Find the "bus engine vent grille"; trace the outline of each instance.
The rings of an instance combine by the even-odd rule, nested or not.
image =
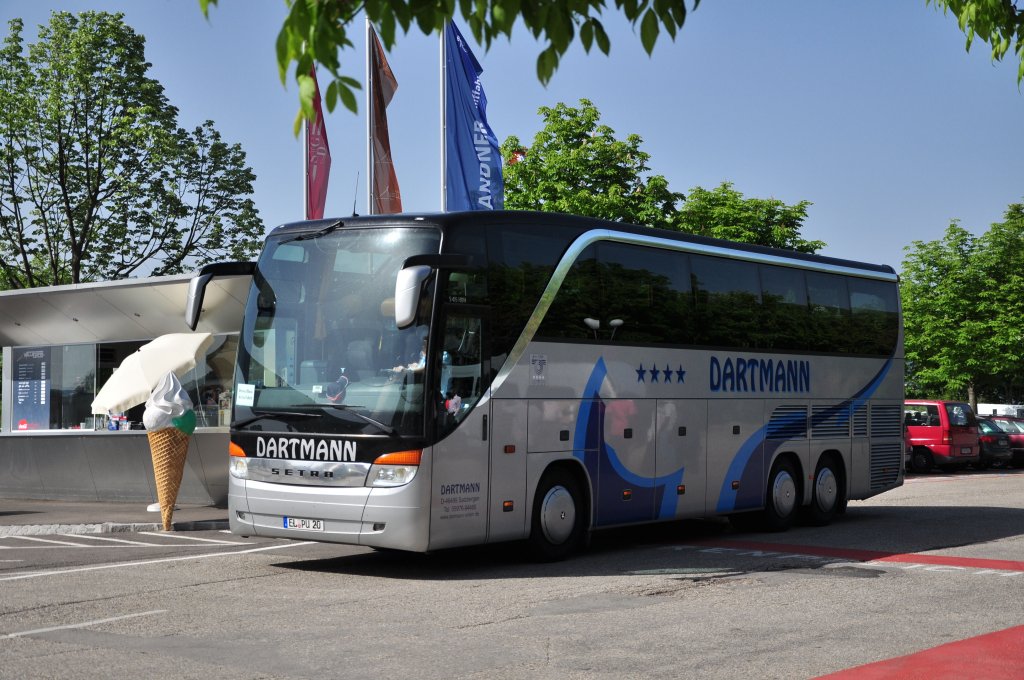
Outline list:
[[[902,405],[871,405],[871,437],[902,437]]]
[[[900,469],[903,463],[903,448],[900,442],[876,443],[871,444],[870,465],[870,490],[884,489],[890,487],[897,482]]]
[[[777,407],[773,412],[767,426],[766,439],[802,439],[806,437],[807,431],[807,407],[802,405],[786,405]]]
[[[853,419],[853,436],[858,437],[866,437],[868,434],[868,422],[866,405],[862,404],[854,408]]]
[[[833,405],[829,406],[812,406],[812,438],[842,438],[850,436],[849,408],[845,405]]]

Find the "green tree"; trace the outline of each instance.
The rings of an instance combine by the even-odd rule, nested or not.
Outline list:
[[[955,16],[961,30],[966,34],[966,49],[969,51],[976,37],[991,46],[992,61],[1001,61],[1012,48],[1019,61],[1017,77],[1019,85],[1024,79],[1024,8],[1019,8],[1014,0],[925,0],[927,4],[932,4]]]
[[[744,198],[743,194],[734,189],[732,182],[724,182],[710,192],[698,186],[687,192],[687,198],[673,224],[678,230],[693,234],[789,249],[812,254],[826,245],[822,240],[807,241],[800,236],[800,231],[807,216],[807,208],[812,204],[805,200],[790,206],[777,199]]]
[[[977,307],[980,318],[989,319],[987,335],[983,342],[990,352],[988,372],[979,381],[979,400],[995,403],[1018,403],[1022,397],[1021,390],[1024,385],[1024,204],[1010,204],[1004,214],[1004,221],[991,225],[990,229],[979,237],[977,250],[974,256],[979,275],[982,279]]]
[[[905,345],[908,379],[908,396],[921,397],[966,398],[975,406],[977,402],[977,388],[991,373],[994,346],[988,342],[996,321],[982,313],[979,307],[987,281],[977,255],[980,249],[978,238],[954,221],[947,229],[942,239],[928,242],[916,241],[907,247],[901,279],[901,295],[904,317]]]
[[[12,20],[0,54],[0,287],[15,288],[121,278],[142,273],[156,275],[179,273],[218,259],[251,257],[257,252],[264,229],[251,198],[254,176],[239,145],[226,144],[209,121],[190,132],[177,126],[177,110],[167,101],[160,83],[148,77],[143,38],[124,23],[122,14],[54,12],[48,25],[40,27],[38,42],[24,49],[21,20]]]
[[[973,406],[979,401],[999,403],[1018,403],[1024,386],[1024,204],[1010,204],[1004,215],[1004,221],[993,224],[982,236],[974,236],[953,221],[941,240],[926,242],[916,241],[908,247],[901,277],[901,292],[904,316],[908,396],[968,399]]]
[[[804,240],[799,234],[810,202],[804,200],[790,207],[776,199],[746,198],[727,181],[711,192],[697,186],[685,195],[671,190],[664,175],[650,174],[650,155],[641,149],[643,141],[639,135],[631,134],[624,140],[617,139],[614,130],[600,123],[600,115],[593,103],[583,98],[577,108],[561,103],[539,109],[545,123],[527,149],[516,136],[509,136],[500,148],[504,159],[505,205],[508,209],[553,211],[625,222],[750,243],[813,252],[824,246],[824,242]]]
[[[641,150],[642,139],[635,133],[620,141],[610,127],[599,124],[600,114],[590,101],[582,99],[578,108],[561,103],[552,108],[543,107],[538,111],[544,120],[544,128],[535,135],[532,145],[527,150],[516,136],[509,136],[501,146],[502,157],[507,160],[504,168],[505,206],[509,209],[537,210],[567,213],[666,228],[670,228],[683,195],[669,190],[667,180],[661,175],[647,175],[649,155]]]
[[[348,28],[357,15],[364,10],[370,21],[378,27],[385,49],[394,47],[397,27],[407,34],[414,23],[425,34],[442,31],[445,23],[455,17],[456,1],[447,0],[285,0],[290,9],[275,43],[281,82],[286,82],[289,71],[294,63],[294,76],[299,84],[300,109],[295,128],[297,133],[302,117],[312,117],[313,82],[309,74],[314,62],[326,68],[333,78],[324,92],[328,110],[333,111],[339,97],[347,108],[356,112],[355,89],[360,88],[357,80],[341,75],[340,50],[353,46],[348,37]],[[577,37],[588,53],[595,43],[604,54],[609,54],[612,45],[600,19],[606,0],[575,0],[571,2],[553,2],[546,0],[458,0],[458,11],[469,26],[477,42],[489,48],[495,38],[510,38],[515,21],[521,20],[534,37],[545,40],[548,44],[537,57],[536,68],[539,80],[546,84],[558,66],[560,59]],[[673,39],[684,24],[688,12],[685,0],[614,0],[615,8],[639,30],[642,46],[650,55],[663,29]],[[219,0],[198,0],[202,11],[207,17],[210,5],[217,5]],[[692,0],[692,8],[696,9],[701,0]]]

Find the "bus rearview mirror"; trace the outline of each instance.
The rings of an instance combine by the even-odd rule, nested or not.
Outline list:
[[[399,271],[396,280],[394,302],[396,326],[400,329],[409,327],[415,321],[417,309],[423,284],[432,273],[432,268],[427,265],[415,265],[406,267]]]
[[[255,262],[222,262],[206,265],[200,270],[199,274],[190,280],[185,307],[185,322],[191,331],[196,329],[201,312],[207,286],[212,279],[217,276],[252,275],[255,270]]]

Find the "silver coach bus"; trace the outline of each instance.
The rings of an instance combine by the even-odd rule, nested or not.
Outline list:
[[[192,281],[188,315],[194,328],[206,283],[219,273],[251,271],[253,278],[239,343],[230,442],[229,515],[232,532],[418,551],[526,538],[541,558],[559,559],[580,546],[588,531],[637,523],[725,515],[742,525],[784,531],[800,513],[811,523],[826,524],[852,500],[867,498],[902,484],[903,351],[897,277],[892,268],[548,213],[476,212],[343,218],[283,225],[271,233],[258,263],[211,265]]]

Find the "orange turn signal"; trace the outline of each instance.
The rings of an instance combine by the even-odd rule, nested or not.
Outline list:
[[[246,457],[246,453],[240,446],[233,442],[229,442],[229,456],[240,457]]]
[[[375,465],[395,465],[416,466],[420,465],[421,460],[422,450],[409,450],[380,455],[374,462]]]

